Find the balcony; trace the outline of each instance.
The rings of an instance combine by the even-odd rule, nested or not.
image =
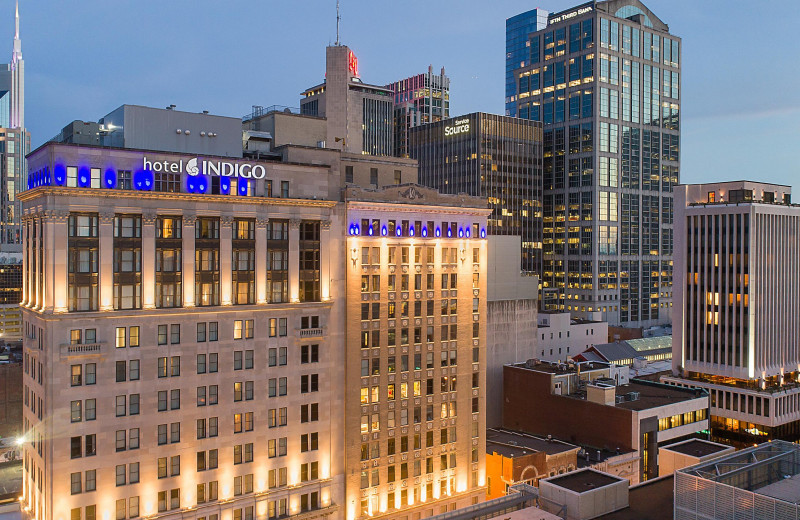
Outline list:
[[[308,329],[298,329],[299,337],[304,339],[307,338],[311,338],[322,337],[324,333],[324,328],[310,328]]]
[[[60,354],[61,358],[66,358],[82,356],[98,356],[102,354],[105,348],[105,342],[99,342],[101,343],[81,344],[60,344]]]

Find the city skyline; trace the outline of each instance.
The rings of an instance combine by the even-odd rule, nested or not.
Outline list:
[[[130,5],[110,7],[96,1],[67,6],[54,3],[33,10],[25,1],[20,8],[28,69],[28,125],[36,148],[74,119],[95,120],[123,102],[160,107],[176,103],[178,109],[235,116],[247,113],[252,105],[299,105],[300,93],[305,86],[319,81],[324,57],[322,47],[335,41],[335,3],[322,5],[311,15],[294,5],[275,5],[263,18],[267,28],[244,32],[238,28],[252,23],[254,10],[243,1],[222,6],[206,3],[186,17],[188,2],[178,2],[134,12]],[[647,5],[670,23],[670,31],[682,35],[687,51],[683,61],[684,89],[682,144],[683,163],[682,182],[720,179],[745,178],[789,184],[794,183],[789,152],[800,104],[800,94],[789,89],[768,94],[767,85],[787,85],[800,78],[800,72],[779,65],[746,75],[737,72],[737,64],[760,60],[775,49],[791,50],[789,29],[798,17],[787,2],[773,3],[770,24],[754,24],[748,11],[712,1],[701,5],[655,1]],[[389,82],[429,65],[445,66],[452,81],[452,116],[477,111],[504,114],[504,19],[537,6],[554,13],[574,4],[561,0],[537,4],[516,0],[505,0],[488,6],[476,2],[467,9],[452,10],[447,22],[415,18],[414,30],[429,34],[425,39],[407,39],[402,23],[367,24],[379,12],[364,2],[350,2],[342,4],[342,38],[359,56],[361,72],[375,82]],[[88,39],[71,30],[84,20],[92,20],[99,36]],[[766,162],[757,154],[741,157],[729,151],[747,148],[772,151]],[[270,20],[296,20],[308,29],[290,32],[288,23],[270,25]],[[13,8],[9,5],[6,14],[9,41],[13,35]],[[738,118],[748,122],[747,132],[730,123]],[[216,79],[229,73],[238,78],[234,84]],[[746,26],[751,37],[739,39],[737,31]],[[739,85],[743,88],[719,88],[715,85]],[[254,48],[268,49],[259,55],[252,53]],[[755,99],[751,93],[760,91],[766,94]],[[74,65],[79,54],[82,68]],[[269,48],[292,50],[274,52]],[[715,31],[705,30],[714,23]]]

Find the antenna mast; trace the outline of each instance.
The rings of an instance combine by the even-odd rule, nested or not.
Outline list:
[[[337,0],[336,5],[336,10],[337,14],[336,21],[336,46],[340,45],[339,33],[340,21],[340,15],[339,0]]]

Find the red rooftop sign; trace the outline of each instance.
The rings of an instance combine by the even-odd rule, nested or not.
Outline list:
[[[348,68],[349,72],[355,76],[359,76],[358,67],[358,59],[352,51],[348,51]]]

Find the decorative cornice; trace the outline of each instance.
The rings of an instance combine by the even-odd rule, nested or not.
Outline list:
[[[488,208],[475,208],[452,206],[422,205],[414,205],[398,203],[384,202],[371,202],[347,201],[348,211],[375,211],[383,213],[405,213],[428,214],[462,215],[479,216],[490,216],[493,210]]]
[[[69,211],[57,210],[45,210],[38,214],[40,218],[43,222],[63,223],[67,222],[69,215]],[[33,215],[34,218],[37,215]]]
[[[17,195],[17,199],[23,202],[31,201],[46,196],[58,196],[72,198],[85,196],[96,199],[129,199],[152,200],[176,200],[192,202],[233,204],[241,204],[284,207],[313,207],[332,208],[336,206],[338,202],[334,200],[325,200],[261,197],[246,197],[208,194],[202,195],[168,192],[138,191],[65,187],[55,186],[44,186],[25,191]]]
[[[154,225],[156,222],[158,216],[156,212],[143,212],[142,215],[142,220],[145,225]]]

